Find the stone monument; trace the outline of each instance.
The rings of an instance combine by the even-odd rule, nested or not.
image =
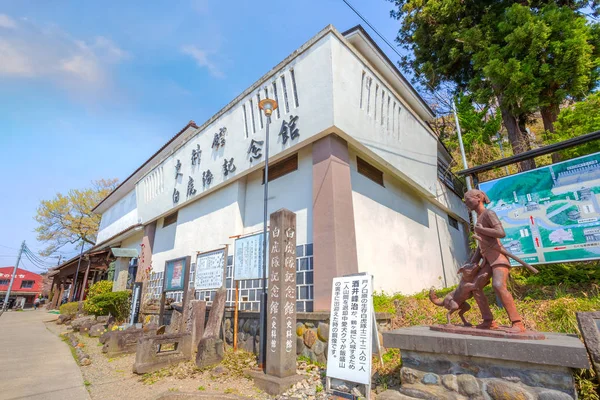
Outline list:
[[[268,271],[269,280],[268,285],[269,291],[267,305],[267,332],[260,332],[261,336],[265,333],[267,346],[265,350],[266,358],[265,374],[261,371],[250,371],[256,385],[261,389],[272,395],[281,394],[295,383],[302,380],[302,376],[296,375],[296,338],[295,334],[296,320],[296,214],[286,209],[281,209],[270,215],[269,249],[270,261]]]

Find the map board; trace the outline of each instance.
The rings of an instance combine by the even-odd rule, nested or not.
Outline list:
[[[507,236],[501,240],[506,249],[531,264],[550,263],[591,260],[600,258],[600,152],[590,155],[543,167],[491,181],[480,183],[479,188],[487,194],[492,202],[486,206],[496,212],[502,223]],[[513,265],[518,265],[512,260]]]
[[[198,254],[196,262],[195,283],[194,285],[196,290],[205,289],[213,289],[223,287],[223,279],[225,268],[225,249],[217,250]]]
[[[371,377],[373,322],[372,287],[372,278],[370,274],[333,278],[328,352],[327,365],[327,376],[348,381],[370,385]]]
[[[235,251],[234,264],[234,280],[246,280],[262,278],[263,256],[263,236],[262,232],[257,234],[251,235],[242,238],[236,239],[234,251]]]

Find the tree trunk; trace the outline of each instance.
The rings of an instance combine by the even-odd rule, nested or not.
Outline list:
[[[522,153],[531,149],[529,138],[527,132],[521,129],[518,119],[511,113],[507,110],[503,109],[501,111],[503,121],[508,133],[508,137],[512,147],[514,154]],[[525,160],[519,163],[519,170],[524,171],[532,169],[536,167],[534,158],[529,160]]]
[[[550,138],[555,131],[554,123],[556,122],[560,110],[558,104],[552,104],[545,107],[541,107],[540,110],[545,131],[550,132],[549,136]],[[560,155],[557,153],[553,153],[551,155],[553,163],[560,162]]]

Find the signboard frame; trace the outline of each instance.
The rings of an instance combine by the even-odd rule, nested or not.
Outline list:
[[[492,202],[486,207],[493,209],[498,215],[507,234],[501,241],[509,252],[513,253],[532,265],[584,261],[592,261],[600,259],[600,241],[588,239],[588,236],[596,237],[600,228],[600,195],[599,191],[600,152],[598,152],[500,178],[478,183],[478,188],[486,193]],[[519,265],[512,260],[511,265]]]
[[[196,257],[195,269],[194,282],[194,290],[212,290],[221,288],[226,287],[227,262],[228,252],[228,245],[224,246],[224,247],[207,251],[197,252]],[[221,253],[222,251],[223,257],[223,262],[221,274],[221,285],[217,287],[200,287],[196,286],[198,278],[199,266],[199,258],[207,256],[213,253]]]
[[[183,291],[182,304],[184,308],[187,306],[187,296],[189,289],[189,270],[191,266],[191,255],[168,260],[165,261],[163,285],[161,297],[159,317],[159,323],[163,325],[164,312],[166,296],[166,292],[179,291]],[[172,287],[171,285],[167,286],[168,279],[172,279],[173,271],[170,276],[168,273],[171,264],[174,265],[174,262],[183,261],[181,273],[183,274],[183,286]]]
[[[235,239],[234,246],[234,261],[233,280],[236,281],[246,280],[263,279],[262,271],[264,263],[263,262],[263,231],[250,234]],[[240,272],[246,269],[250,272],[255,272],[249,268],[242,268],[240,260],[240,248],[238,248],[238,243],[249,240],[252,238],[256,238],[259,240],[257,250],[258,255],[256,265],[257,265],[256,274],[239,276]],[[267,232],[267,249],[269,245],[269,229]],[[266,266],[267,269],[266,274],[268,276],[268,262]]]

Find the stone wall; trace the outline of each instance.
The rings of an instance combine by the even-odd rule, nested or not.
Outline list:
[[[326,363],[328,345],[327,344],[329,332],[329,312],[313,312],[305,313],[297,312],[296,335],[296,350],[298,356],[303,356],[314,362]],[[239,312],[238,317],[238,347],[251,352],[258,353],[260,332],[259,327],[259,313],[255,312]],[[225,339],[227,344],[233,345],[233,312],[227,311],[225,317]],[[377,313],[378,332],[389,330],[391,325],[391,315],[386,313]],[[380,343],[383,343],[380,336]]]

